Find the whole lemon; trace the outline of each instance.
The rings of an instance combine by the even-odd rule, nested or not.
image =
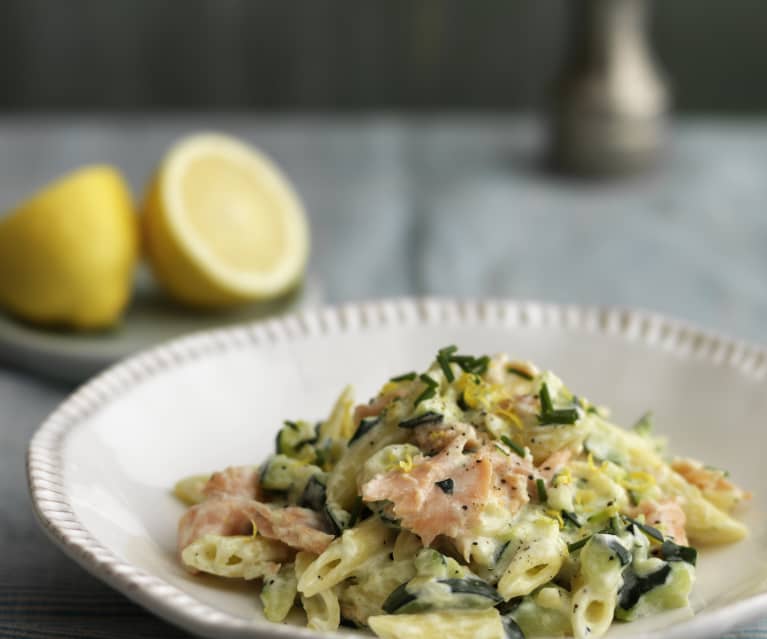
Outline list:
[[[117,321],[130,299],[134,269],[138,254],[138,222],[127,183],[114,167],[100,165],[85,167],[58,180],[31,197],[0,221],[0,303],[12,313],[33,323],[88,329],[107,328]]]

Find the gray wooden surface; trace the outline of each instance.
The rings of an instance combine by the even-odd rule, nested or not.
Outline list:
[[[0,120],[0,208],[5,208],[43,182],[83,162],[112,161],[123,167],[138,192],[166,145],[179,134],[203,127],[233,131],[273,154],[294,181],[310,209],[314,235],[313,271],[322,279],[329,301],[418,293],[515,296],[559,301],[631,304],[675,314],[717,330],[758,341],[767,341],[767,208],[767,119],[738,122],[699,120],[678,122],[664,167],[652,175],[616,183],[586,183],[549,176],[538,169],[539,132],[533,120],[521,118],[437,117],[294,118],[213,116]],[[82,571],[54,548],[37,528],[26,495],[23,452],[34,429],[67,391],[16,371],[7,363],[0,374],[0,637],[175,637],[183,634],[147,614]],[[754,624],[734,637],[767,637],[767,625]]]

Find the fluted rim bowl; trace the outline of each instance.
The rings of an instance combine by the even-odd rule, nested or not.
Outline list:
[[[512,356],[531,359],[561,375],[572,389],[594,401],[612,406],[617,422],[627,424],[648,408],[655,410],[660,432],[670,436],[672,450],[726,468],[756,496],[743,515],[752,532],[748,539],[733,546],[702,550],[690,608],[629,624],[616,624],[607,636],[649,638],[661,630],[668,639],[713,637],[767,612],[766,478],[762,478],[760,452],[767,441],[762,417],[767,414],[767,350],[646,311],[504,300],[469,301],[423,298],[357,303],[306,311],[262,322],[194,334],[142,352],[106,370],[72,394],[43,423],[30,442],[27,461],[29,490],[36,515],[48,536],[81,566],[153,613],[196,634],[211,637],[318,637],[336,633],[320,633],[295,625],[271,624],[262,617],[254,588],[187,575],[177,563],[174,551],[176,522],[183,509],[170,497],[170,488],[179,477],[239,463],[258,463],[272,452],[273,435],[284,418],[322,418],[345,383],[354,383],[365,399],[391,374],[425,367],[439,347],[455,342],[465,352],[509,352]]]

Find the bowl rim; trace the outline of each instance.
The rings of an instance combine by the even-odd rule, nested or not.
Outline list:
[[[65,553],[92,574],[158,616],[199,635],[234,637],[301,637],[350,636],[273,623],[260,619],[247,620],[216,609],[157,577],[121,559],[94,537],[78,519],[66,493],[63,474],[62,444],[70,432],[82,421],[131,389],[168,370],[202,358],[239,348],[284,343],[303,338],[345,334],[367,329],[454,323],[525,328],[573,329],[632,341],[685,358],[692,358],[736,370],[755,381],[767,380],[767,347],[731,338],[652,311],[616,306],[573,305],[503,299],[465,299],[430,297],[407,297],[352,303],[302,310],[276,318],[185,335],[138,353],[112,366],[78,388],[48,416],[34,434],[27,450],[27,479],[33,510],[44,531]],[[688,620],[662,630],[667,639],[690,637],[714,637],[736,625],[767,613],[767,591],[742,599],[717,610],[699,613]],[[635,639],[650,639],[655,633],[638,633]]]

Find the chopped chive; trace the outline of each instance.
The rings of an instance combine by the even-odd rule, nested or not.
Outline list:
[[[435,482],[435,483],[444,493],[449,495],[453,494],[454,487],[454,483],[451,477],[443,480]]]
[[[436,391],[434,387],[429,387],[422,392],[416,399],[413,406],[418,406],[421,402],[432,398],[436,395]]]
[[[449,362],[458,364],[463,371],[467,373],[480,375],[486,372],[490,360],[488,356],[483,356],[476,358],[472,356],[458,355],[451,355],[448,359]]]
[[[540,479],[536,479],[536,485],[538,497],[540,502],[542,503],[547,501],[548,497],[545,485],[544,480],[539,478]]]
[[[475,364],[473,368],[473,373],[480,375],[485,373],[490,361],[488,356],[483,356],[475,360]]]
[[[404,428],[414,428],[421,425],[441,423],[443,420],[443,415],[430,411],[409,419],[405,420],[399,422],[399,427]]]
[[[575,513],[567,510],[562,510],[561,513],[563,519],[571,523],[578,528],[583,527],[579,519]]]
[[[455,377],[450,365],[450,357],[457,351],[457,347],[453,345],[446,347],[439,350],[437,356],[437,361],[441,368],[445,376],[446,380],[450,383],[454,382]]]
[[[511,454],[507,451],[502,447],[497,444],[495,444],[495,447],[502,453],[507,456],[508,456]]]
[[[458,398],[456,402],[457,406],[463,411],[466,411],[470,409],[468,405],[465,400],[464,393],[462,392]]]
[[[571,408],[554,409],[552,400],[548,385],[544,382],[541,386],[540,392],[541,412],[539,416],[539,425],[558,424],[574,424],[578,419],[580,415],[577,403],[577,399],[575,399],[575,405]]]
[[[435,396],[438,385],[436,381],[427,374],[421,374],[418,379],[428,387],[417,397],[413,405],[417,407],[420,402]]]
[[[553,411],[553,404],[548,386],[545,382],[541,384],[540,395],[540,399],[541,403],[542,413],[548,413]]]
[[[526,451],[507,436],[506,435],[502,435],[500,440],[504,443],[510,448],[518,455],[523,458],[526,457]]]
[[[547,412],[543,412],[539,417],[539,425],[559,424],[562,425],[573,424],[578,420],[579,416],[577,409],[573,408],[563,409],[551,410]]]
[[[298,431],[299,429],[298,424],[295,422],[286,420],[285,422],[284,420],[284,425],[294,430]]]
[[[651,434],[653,426],[653,413],[649,411],[642,415],[632,428],[632,430],[638,434],[643,436],[647,436]]]
[[[723,477],[727,478],[730,474],[728,470],[722,469],[718,467],[706,464],[704,468],[708,470],[721,473]]]
[[[390,382],[412,381],[416,379],[417,375],[416,371],[412,371],[395,377],[390,378]]]
[[[568,549],[569,553],[573,553],[578,550],[585,546],[587,542],[591,539],[591,534],[589,536],[568,545]]]
[[[520,369],[513,366],[507,366],[506,370],[507,372],[518,376],[528,381],[532,381],[534,378],[532,375],[525,371]]]

